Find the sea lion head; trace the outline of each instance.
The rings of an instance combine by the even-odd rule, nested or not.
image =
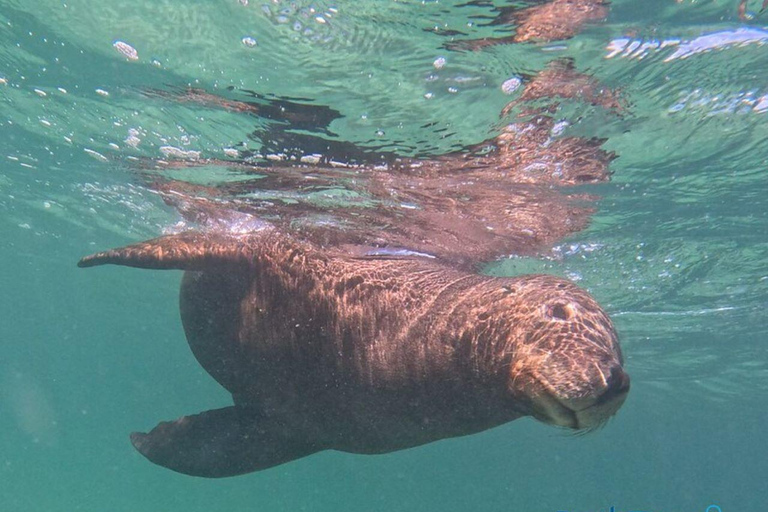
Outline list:
[[[629,377],[623,370],[623,359],[615,330],[608,316],[588,293],[568,281],[550,276],[537,275],[519,278],[509,287],[510,295],[514,295],[516,323],[509,341],[509,348],[512,354],[508,372],[508,390],[513,396],[516,403],[524,404],[527,413],[546,423],[574,429],[594,429],[605,423],[623,404],[630,387]]]

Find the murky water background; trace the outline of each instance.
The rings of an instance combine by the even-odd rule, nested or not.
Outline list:
[[[703,511],[715,503],[726,511],[761,511],[766,503],[768,392],[768,177],[768,65],[766,16],[740,22],[735,1],[613,1],[607,23],[592,26],[573,39],[557,43],[504,45],[473,52],[446,51],[444,31],[457,30],[475,38],[494,34],[489,6],[442,2],[319,2],[24,1],[0,1],[0,454],[0,511],[397,510],[599,511]],[[176,302],[180,273],[108,268],[85,272],[74,265],[86,253],[157,235],[179,218],[131,174],[129,157],[165,157],[170,148],[222,159],[232,149],[259,149],[261,141],[248,135],[272,121],[146,96],[146,89],[200,87],[233,99],[249,99],[248,93],[306,99],[342,113],[330,126],[339,139],[408,154],[439,153],[477,143],[498,132],[500,110],[514,95],[501,90],[505,81],[531,75],[559,57],[572,57],[577,68],[620,90],[629,107],[619,116],[576,102],[566,102],[558,115],[569,122],[566,133],[609,138],[605,146],[618,154],[611,183],[588,187],[603,198],[590,228],[555,248],[548,260],[509,259],[489,266],[492,273],[544,271],[570,277],[591,291],[612,314],[621,336],[634,388],[621,412],[603,431],[575,438],[527,419],[482,434],[382,456],[369,457],[327,452],[264,472],[216,482],[182,476],[150,464],[132,449],[127,433],[153,427],[157,421],[228,404],[229,398],[197,364],[185,344]]]

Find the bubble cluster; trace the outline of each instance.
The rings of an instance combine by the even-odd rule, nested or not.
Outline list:
[[[120,53],[128,59],[134,61],[138,60],[139,58],[137,50],[133,46],[123,41],[117,40],[113,42],[113,47]]]
[[[522,85],[522,81],[518,76],[513,76],[502,83],[501,90],[506,94],[511,94],[515,92]]]

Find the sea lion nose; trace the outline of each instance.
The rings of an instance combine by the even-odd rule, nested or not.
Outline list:
[[[630,379],[627,373],[619,366],[615,366],[611,370],[609,375],[606,379],[607,386],[604,392],[598,399],[598,403],[604,403],[610,401],[615,398],[627,394],[630,388]]]

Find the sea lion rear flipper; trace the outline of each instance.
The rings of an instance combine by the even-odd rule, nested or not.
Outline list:
[[[182,417],[174,421],[161,423],[148,433],[131,433],[131,442],[137,450],[153,463],[184,474],[209,478],[228,477],[264,469],[309,455],[319,450],[312,442],[292,440],[284,426],[246,408],[234,406],[208,411],[195,415]]]
[[[253,256],[249,242],[253,235],[234,235],[189,231],[180,234],[161,237],[116,249],[97,253],[83,258],[78,263],[78,267],[89,267],[107,264],[112,264],[151,269],[167,269],[202,270],[214,266],[248,264]]]

